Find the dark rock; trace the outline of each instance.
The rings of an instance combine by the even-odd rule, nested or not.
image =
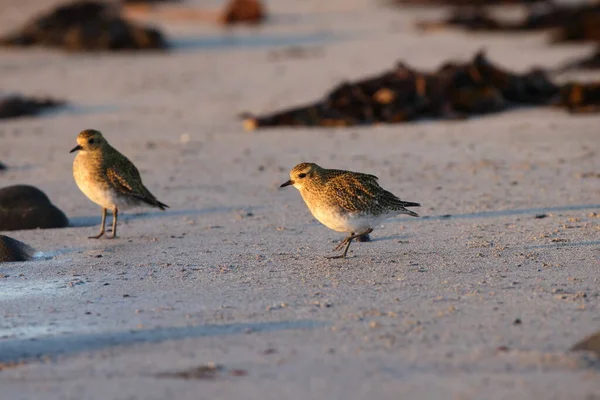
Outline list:
[[[0,171],[3,171],[7,169],[7,166],[1,162],[0,163]]]
[[[0,189],[0,231],[22,230],[26,229],[47,228],[60,228],[68,226],[68,220],[64,213],[53,205],[45,194],[35,187],[26,185],[15,185]]]
[[[138,50],[145,49],[163,49],[167,47],[163,35],[156,29],[137,26],[127,21],[120,16],[118,7],[113,5],[97,1],[76,1],[59,6],[53,10],[38,17],[29,22],[19,31],[0,38],[0,44],[11,46],[28,46],[37,45],[51,47],[59,47],[74,51]]]
[[[582,340],[572,347],[571,351],[590,351],[594,353],[600,358],[600,331],[593,334]]]
[[[34,252],[32,248],[24,243],[6,236],[0,234],[0,262],[11,262],[26,261],[30,260]]]
[[[32,98],[15,95],[4,95],[0,94],[0,119],[4,119],[32,115],[36,115],[44,111],[58,107],[63,106],[66,102],[47,98]]]

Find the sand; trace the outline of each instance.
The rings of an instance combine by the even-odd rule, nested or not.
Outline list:
[[[3,232],[38,249],[36,261],[0,264],[0,362],[13,367],[0,369],[1,399],[197,399],[220,398],[301,399],[591,399],[600,396],[600,373],[590,356],[567,351],[578,340],[600,329],[600,154],[600,116],[570,116],[561,110],[524,109],[462,122],[431,122],[343,129],[272,129],[246,133],[236,115],[243,111],[266,112],[314,100],[340,81],[380,72],[402,59],[419,68],[433,68],[448,58],[465,59],[484,46],[491,59],[518,71],[535,64],[554,66],[587,51],[591,46],[548,46],[544,35],[500,36],[449,32],[421,35],[410,26],[415,17],[434,16],[440,12],[414,9],[402,13],[373,0],[269,1],[273,19],[266,26],[225,31],[214,24],[170,21],[160,23],[178,47],[170,54],[71,54],[45,49],[1,50],[0,88],[28,94],[50,94],[72,102],[66,111],[6,121],[0,125],[0,160],[12,168],[0,175],[0,185],[32,184],[44,191],[70,218],[72,227],[66,229]],[[421,202],[421,218],[397,217],[374,230],[372,243],[355,243],[345,261],[323,259],[343,236],[322,226],[311,217],[295,188],[279,189],[292,166],[303,161],[378,175],[382,185],[405,200]],[[136,163],[148,188],[171,208],[167,211],[140,209],[123,214],[117,240],[88,240],[99,228],[100,210],[79,191],[70,175],[76,134],[84,128],[100,129],[112,144]],[[0,27],[16,27],[48,1],[9,1],[0,15]],[[206,379],[183,379],[168,374],[213,364],[224,367]],[[292,44],[312,50],[307,58],[287,58],[280,53]]]

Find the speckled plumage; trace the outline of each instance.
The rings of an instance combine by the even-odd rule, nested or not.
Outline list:
[[[354,238],[370,232],[382,221],[399,214],[405,214],[418,217],[416,213],[404,207],[420,207],[419,203],[407,202],[403,201],[388,191],[379,186],[377,177],[369,174],[340,170],[323,168],[313,163],[302,163],[295,166],[290,173],[290,180],[281,186],[292,185],[297,188],[313,216],[323,224],[333,230],[351,234],[335,249],[340,249],[343,245],[347,245],[342,257],[346,255],[349,245]]]
[[[116,223],[118,211],[124,209],[141,205],[148,205],[163,210],[168,206],[158,200],[143,184],[138,170],[133,163],[109,144],[99,131],[93,130],[85,130],[78,134],[77,141],[78,145],[70,152],[79,151],[73,162],[73,176],[80,190],[91,200],[103,208],[103,215],[102,228],[98,238],[104,233],[104,226],[107,208],[113,211],[113,238],[116,234]]]

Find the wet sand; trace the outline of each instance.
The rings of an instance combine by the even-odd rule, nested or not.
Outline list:
[[[71,54],[44,49],[1,50],[0,88],[25,94],[49,94],[72,102],[68,109],[38,117],[3,121],[0,126],[0,160],[11,168],[0,174],[1,186],[24,183],[37,186],[71,219],[70,229],[5,232],[39,250],[36,261],[0,265],[0,365],[25,364],[0,370],[1,398],[87,399],[242,398],[283,399],[445,398],[460,399],[589,399],[600,395],[600,375],[587,356],[567,352],[573,344],[600,328],[600,178],[599,116],[570,116],[558,109],[523,109],[461,122],[433,122],[341,129],[272,129],[246,133],[237,115],[243,111],[266,112],[315,100],[340,81],[378,73],[402,59],[419,68],[434,68],[449,58],[466,59],[483,46],[492,60],[519,71],[534,64],[554,66],[587,51],[591,46],[547,46],[545,35],[499,36],[448,32],[420,35],[410,24],[416,17],[433,16],[440,12],[415,9],[401,13],[372,0],[339,0],[327,2],[286,0],[268,4],[274,19],[266,26],[225,31],[215,25],[172,21],[160,24],[178,47],[168,54]],[[353,243],[348,260],[324,260],[342,236],[313,220],[295,188],[279,189],[292,166],[303,161],[378,175],[383,186],[407,201],[421,202],[420,218],[397,217],[373,231],[372,243]],[[71,174],[75,136],[84,128],[100,129],[108,140],[138,166],[147,187],[171,208],[165,212],[141,208],[122,215],[117,240],[87,240],[99,229],[100,210],[77,189]],[[0,17],[0,26],[17,27],[46,1],[11,1]],[[213,364],[224,367],[211,375],[182,379],[168,374]],[[305,58],[283,57],[281,51],[293,45],[312,50]]]

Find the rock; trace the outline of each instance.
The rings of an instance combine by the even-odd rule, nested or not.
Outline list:
[[[46,110],[65,105],[64,101],[47,98],[33,98],[16,95],[2,95],[0,92],[0,119],[4,119],[32,115],[36,115]]]
[[[591,335],[574,345],[571,350],[574,351],[590,351],[594,353],[600,358],[600,331]]]
[[[57,8],[34,19],[28,23],[19,31],[0,38],[0,44],[11,46],[28,46],[37,45],[51,47],[59,47],[74,51],[87,51],[159,49],[167,48],[166,42],[162,34],[156,29],[137,26],[127,21],[120,16],[118,7],[107,3],[86,0],[73,2],[58,6]]]
[[[222,16],[222,22],[226,24],[247,23],[257,24],[262,22],[266,17],[265,9],[262,3],[258,0],[231,0],[227,5]]]
[[[7,166],[1,162],[0,163],[0,171],[3,171],[7,169]]]
[[[34,251],[31,247],[24,243],[6,236],[0,234],[0,262],[11,262],[26,261],[30,260],[34,252]]]
[[[60,228],[68,226],[68,220],[64,213],[53,205],[45,194],[35,187],[26,185],[15,185],[0,189],[0,231],[8,231],[40,228],[44,229],[49,228]]]

